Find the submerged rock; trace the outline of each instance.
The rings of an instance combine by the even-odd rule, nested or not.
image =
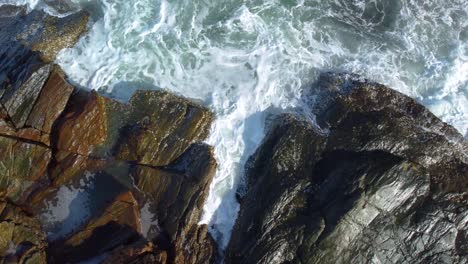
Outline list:
[[[467,143],[456,130],[438,119],[415,101],[382,85],[372,83],[354,76],[342,74],[324,74],[319,80],[312,107],[320,127],[303,118],[292,115],[282,115],[277,118],[263,142],[248,163],[246,191],[242,199],[240,211],[225,258],[226,263],[412,263],[416,262],[435,263],[463,263],[467,262],[466,237],[468,212],[466,201],[468,186]]]
[[[56,243],[52,243],[48,254],[52,256],[52,261],[56,263],[71,262],[75,263],[81,260],[91,258],[105,253],[121,245],[129,244],[133,241],[139,240],[141,231],[139,207],[131,192],[125,192],[116,197],[114,202],[105,209],[100,216],[92,220],[80,231],[74,234],[63,242]]]

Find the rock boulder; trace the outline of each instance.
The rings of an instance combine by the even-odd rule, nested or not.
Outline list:
[[[438,119],[426,109],[413,100],[382,85],[370,82],[353,75],[328,73],[322,76],[310,98],[319,126],[300,116],[286,114],[278,117],[261,145],[248,162],[246,190],[242,196],[241,208],[225,258],[225,263],[466,263],[466,247],[467,213],[468,168],[466,155],[467,145],[465,139],[453,128]]]

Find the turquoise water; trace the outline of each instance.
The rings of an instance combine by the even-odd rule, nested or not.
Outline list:
[[[222,247],[226,246],[238,209],[234,193],[242,180],[244,162],[263,138],[265,117],[272,112],[291,111],[304,106],[301,98],[303,91],[310,88],[321,71],[348,71],[385,84],[418,100],[445,121],[455,126],[462,134],[467,135],[468,123],[468,0],[374,0],[370,1],[356,0],[250,0],[238,1],[176,0],[90,0],[56,1],[0,0],[28,4],[30,8],[41,8],[54,15],[63,15],[81,8],[87,8],[93,15],[90,31],[74,48],[61,51],[57,61],[74,83],[91,89],[95,89],[122,99],[128,98],[134,90],[140,88],[151,89],[164,88],[184,96],[200,100],[217,114],[208,143],[214,145],[219,167],[204,209],[205,213],[201,222],[210,224],[212,233]]]

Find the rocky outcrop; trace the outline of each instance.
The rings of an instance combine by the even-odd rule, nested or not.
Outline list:
[[[49,254],[51,262],[59,263],[66,262],[76,263],[84,259],[90,259],[96,256],[99,256],[113,250],[117,247],[142,239],[141,236],[140,213],[138,204],[130,192],[126,192],[117,196],[113,202],[103,211],[101,215],[91,220],[79,231],[75,233],[63,241],[51,243]]]
[[[207,138],[213,117],[209,110],[187,99],[176,96],[164,91],[137,91],[129,103],[123,103],[89,91],[77,89],[68,83],[59,67],[50,63],[60,49],[72,45],[85,30],[88,17],[83,11],[63,18],[50,17],[39,11],[26,12],[22,7],[2,6],[0,10],[0,144],[0,202],[0,222],[0,262],[41,263],[75,263],[91,259],[105,263],[213,263],[217,247],[204,226],[197,225],[216,167],[211,147],[201,142]]]
[[[174,256],[176,263],[187,263],[210,262],[217,253],[214,241],[208,234],[206,226],[198,226],[198,222],[201,217],[204,202],[207,196],[211,179],[205,175],[214,175],[216,166],[211,147],[204,144],[197,144],[191,146],[186,152],[171,165],[163,170],[139,165],[134,173],[135,184],[145,195],[144,200],[148,204],[148,208],[158,216],[158,224],[165,232],[161,234],[149,232],[148,236],[153,236],[162,241],[170,241],[170,254]]]
[[[0,25],[2,29],[0,36],[0,111],[2,118],[0,122],[0,135],[15,136],[49,145],[50,141],[49,135],[54,121],[63,111],[74,88],[64,81],[63,74],[58,67],[48,64],[44,61],[52,61],[60,50],[74,44],[81,35],[85,32],[88,19],[88,15],[83,11],[61,19],[48,16],[44,13],[39,11],[26,12],[25,8],[5,5],[0,8]]]
[[[45,251],[47,246],[46,236],[38,220],[30,216],[19,208],[5,201],[0,201],[0,260],[4,263],[46,263],[46,255]]]
[[[25,7],[4,5],[0,11],[0,24],[2,28],[0,35],[0,41],[8,46],[2,48],[2,53],[10,55],[1,59],[10,62],[2,66],[14,70],[19,65],[25,62],[49,62],[54,61],[57,54],[61,49],[72,47],[86,30],[89,17],[85,11],[80,11],[70,15],[62,17],[56,17],[50,16],[43,12],[38,10],[34,10],[27,12]],[[30,61],[27,57],[33,55]],[[42,60],[36,60],[39,56]]]
[[[185,99],[173,95],[164,91],[137,91],[131,99],[128,105],[99,95],[94,92],[80,92],[73,95],[69,103],[67,112],[57,125],[57,148],[80,155],[91,156],[97,158],[105,158],[113,155],[120,160],[131,161],[141,165],[158,166],[167,166],[188,149],[193,142],[204,140],[207,136],[213,118],[211,113],[207,109]]]
[[[0,198],[9,200],[19,204],[25,203],[31,193],[41,185],[41,183],[47,180],[47,171],[52,155],[52,151],[48,148],[35,144],[31,144],[12,138],[4,137],[0,137]]]
[[[166,166],[172,162],[189,148],[192,142],[203,140],[207,137],[213,117],[210,112],[196,104],[166,92],[137,91],[130,100],[131,111],[129,115],[129,120],[135,120],[138,122],[125,125],[121,143],[116,147],[117,155],[120,159],[132,160],[140,164],[155,166]]]
[[[247,167],[247,181],[241,204],[241,208],[226,255],[226,263],[463,263],[467,261],[466,237],[468,213],[466,200],[468,187],[467,142],[455,129],[439,120],[426,109],[413,100],[382,85],[363,80],[356,76],[330,73],[322,75],[313,94],[309,98],[319,126],[304,118],[288,114],[280,116],[274,121],[264,141],[250,160]]]

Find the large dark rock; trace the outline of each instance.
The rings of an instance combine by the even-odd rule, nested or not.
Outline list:
[[[226,263],[462,263],[467,262],[466,237],[468,212],[466,200],[468,187],[467,143],[455,129],[439,120],[425,108],[413,100],[384,86],[344,74],[324,74],[319,81],[311,105],[320,127],[303,118],[292,115],[282,115],[275,120],[262,144],[248,162],[246,190],[241,203],[241,208],[226,255]]]

